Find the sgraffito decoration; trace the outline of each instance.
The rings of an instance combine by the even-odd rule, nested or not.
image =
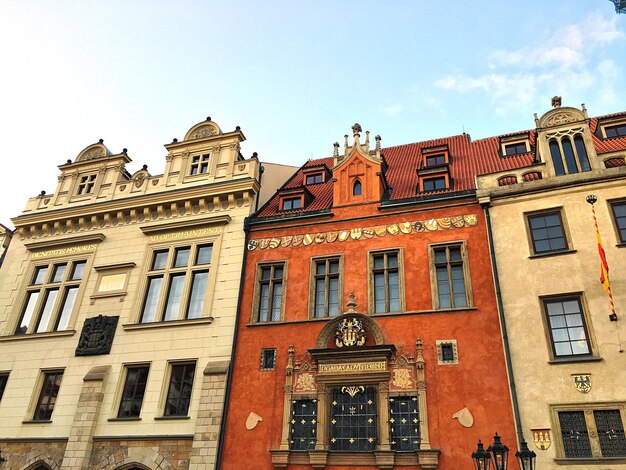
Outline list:
[[[342,347],[363,346],[366,341],[366,333],[361,321],[356,318],[345,318],[339,324],[335,333],[335,345],[340,348]]]
[[[296,384],[296,392],[307,392],[316,390],[316,384],[314,375],[310,372],[302,372],[298,374]]]
[[[410,389],[414,388],[414,381],[412,377],[411,371],[407,366],[402,368],[397,368],[392,370],[392,380],[391,382],[392,388],[403,389]]]
[[[111,347],[119,317],[117,316],[104,316],[100,315],[96,317],[87,318],[84,323],[78,345],[75,351],[75,356],[84,356],[110,354]]]
[[[309,233],[302,235],[288,235],[281,237],[267,238],[250,240],[247,247],[249,251],[291,247],[306,246],[313,244],[319,244],[352,241],[404,234],[427,232],[477,226],[477,214],[468,214],[451,217],[437,218],[421,221],[405,222],[383,225],[315,233]]]

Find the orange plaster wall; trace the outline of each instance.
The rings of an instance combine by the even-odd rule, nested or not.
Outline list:
[[[470,468],[470,456],[479,438],[488,443],[496,430],[514,453],[515,434],[483,214],[478,205],[474,204],[431,211],[389,214],[375,220],[367,215],[381,213],[372,206],[362,206],[358,211],[345,209],[333,221],[310,226],[252,231],[248,238],[254,239],[401,222],[476,213],[479,223],[473,227],[398,235],[305,246],[250,251],[247,258],[240,314],[239,331],[224,447],[223,469],[272,469],[269,449],[278,449],[281,439],[285,374],[289,344],[294,344],[296,359],[315,346],[316,339],[327,320],[307,321],[310,256],[344,254],[344,306],[350,291],[355,291],[358,312],[367,313],[367,251],[400,247],[404,250],[404,272],[407,312],[426,311],[432,309],[427,245],[436,242],[466,240],[476,309],[444,313],[410,313],[375,317],[383,332],[385,341],[414,354],[416,337],[422,339],[426,364],[427,403],[431,447],[441,449],[440,469]],[[271,260],[288,260],[288,273],[285,286],[286,298],[285,321],[290,323],[250,326],[256,263]],[[459,365],[437,365],[436,340],[457,339],[459,358]],[[259,371],[261,348],[277,348],[276,370]],[[452,415],[467,406],[476,420],[472,428],[463,428]],[[250,412],[256,412],[263,420],[254,430],[247,431],[244,424]],[[357,214],[364,216],[364,220],[339,220]]]

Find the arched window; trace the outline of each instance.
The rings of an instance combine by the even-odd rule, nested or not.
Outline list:
[[[353,196],[360,196],[362,193],[362,185],[360,181],[358,180],[357,179],[354,183],[353,188]]]
[[[556,140],[551,140],[549,144],[552,159],[555,170],[556,176],[564,175],[565,171],[561,155],[559,144]]]
[[[581,170],[583,172],[591,170],[587,154],[585,145],[583,139],[579,134],[574,138],[574,142]]]
[[[562,137],[561,143],[565,157],[566,167],[567,165],[567,171],[569,174],[578,173],[578,168],[570,139],[567,137]]]

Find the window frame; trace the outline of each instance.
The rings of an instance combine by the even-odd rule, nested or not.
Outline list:
[[[288,264],[288,260],[271,260],[273,261],[268,261],[257,263],[255,271],[255,276],[251,318],[250,323],[255,324],[273,324],[283,322],[285,319],[285,309],[287,293]],[[283,270],[282,283],[282,292],[280,314],[280,319],[275,321],[271,321],[271,317],[266,321],[260,321],[259,318],[260,310],[261,280],[262,271],[264,267],[276,267],[281,265]],[[273,288],[269,288],[272,295],[273,293]],[[270,282],[274,279],[270,277]]]
[[[588,150],[589,144],[586,139],[582,128],[569,131],[564,134],[554,134],[549,136],[546,141],[550,158],[550,162],[556,176],[562,176],[589,172],[595,170]],[[576,167],[576,171],[572,171],[568,162],[568,158],[564,149],[563,143],[566,138],[569,142],[570,149],[572,153],[573,162]],[[579,149],[576,143],[576,139],[581,139],[585,155],[584,156],[579,153]],[[583,156],[589,168],[583,170]],[[558,156],[555,152],[555,148],[551,145],[556,143],[556,150],[558,150]],[[559,159],[559,172],[557,168],[556,160]]]
[[[402,247],[391,247],[381,250],[373,250],[367,252],[368,260],[367,266],[368,274],[368,310],[370,315],[378,315],[402,313],[406,311],[405,292],[404,265],[404,256]],[[400,311],[375,312],[375,295],[374,272],[374,256],[392,254],[397,254],[398,262],[398,273],[399,293]],[[386,292],[386,298],[385,302],[387,303],[388,292]]]
[[[598,357],[597,345],[594,335],[588,306],[583,292],[571,292],[561,294],[541,296],[539,298],[541,315],[546,337],[546,342],[550,360],[556,362],[573,362],[584,361]],[[549,321],[546,303],[551,302],[572,300],[574,299],[578,300],[581,311],[580,313],[583,321],[583,327],[587,338],[586,338],[589,349],[589,353],[585,354],[571,355],[556,355],[553,339],[552,330]]]
[[[16,322],[12,331],[13,336],[24,336],[71,331],[76,319],[81,304],[88,278],[91,267],[92,255],[89,253],[81,256],[58,258],[48,258],[32,263],[20,290],[23,294],[21,300],[17,305]],[[41,322],[49,292],[54,290],[57,292],[48,320],[48,325],[45,331],[37,332]],[[68,289],[77,287],[72,307],[67,316],[67,325],[65,329],[57,329],[62,317],[63,311],[66,304]],[[39,293],[32,310],[26,331],[22,333],[18,332],[25,317],[31,293]],[[84,263],[83,273],[81,278],[77,280],[71,280],[75,267],[80,262]],[[53,282],[53,278],[56,268],[64,264],[66,268],[61,281]],[[35,284],[38,269],[47,268],[44,279],[41,283]]]
[[[304,209],[304,195],[296,195],[294,196],[286,196],[280,198],[280,210],[285,212],[290,211],[300,210]],[[285,208],[286,203],[288,202],[292,205],[295,200],[299,201],[300,207],[293,207]]]
[[[193,403],[194,389],[196,382],[196,376],[198,372],[197,359],[181,359],[179,360],[168,361],[165,375],[163,383],[163,389],[161,393],[161,399],[159,405],[159,411],[160,415],[157,419],[188,419],[190,416],[190,411]],[[190,366],[193,365],[194,369],[189,399],[189,403],[186,414],[182,414],[166,415],[167,407],[173,372],[175,367],[184,366]]]
[[[127,363],[122,365],[122,374],[121,374],[118,392],[116,395],[116,399],[113,404],[114,408],[114,417],[110,420],[141,420],[141,415],[145,398],[149,383],[151,368],[151,362],[140,362],[138,363]],[[141,400],[141,405],[137,416],[120,416],[122,404],[124,400],[124,390],[126,387],[126,383],[128,379],[128,373],[130,369],[139,369],[141,368],[147,368],[146,382]]]
[[[275,348],[261,348],[260,361],[260,370],[263,371],[272,371],[276,370],[277,353],[277,349]],[[273,363],[271,367],[264,367],[266,366],[265,359],[265,354],[266,352],[270,352],[272,353],[272,357]]]
[[[523,213],[524,220],[527,234],[527,239],[529,244],[530,258],[538,257],[549,256],[573,252],[574,250],[572,246],[571,239],[566,219],[564,215],[564,211],[562,206],[558,207],[548,208],[541,210]],[[533,236],[533,232],[531,227],[530,220],[532,217],[543,216],[547,216],[553,214],[558,214],[565,244],[565,248],[561,249],[539,252],[535,251],[535,240]]]
[[[626,134],[622,135],[612,136],[607,136],[607,128],[615,128],[626,127],[626,120],[617,120],[617,121],[602,123],[600,124],[600,128],[602,132],[602,136],[603,140],[612,139],[617,139],[626,137]]]
[[[593,463],[626,462],[626,455],[615,457],[602,457],[600,443],[594,415],[594,411],[610,410],[619,410],[622,423],[622,427],[626,430],[626,402],[617,402],[571,403],[550,405],[550,411],[552,423],[553,435],[553,439],[555,442],[556,463]],[[559,412],[566,412],[570,411],[584,412],[586,426],[592,453],[592,457],[580,458],[566,457],[559,417]],[[600,451],[600,455],[596,454]]]
[[[189,167],[188,176],[194,177],[195,176],[200,176],[209,174],[209,167],[211,160],[211,152],[204,154],[200,153],[189,156]],[[194,173],[194,169],[198,169],[196,173]],[[205,171],[201,171],[204,167]],[[199,159],[195,162],[194,159]]]
[[[501,141],[501,153],[503,158],[511,157],[525,154],[530,152],[530,143],[528,138],[524,138],[520,139],[517,139],[505,141],[505,140]],[[515,146],[517,151],[520,145],[524,145],[524,152],[507,153],[507,147]]]
[[[304,173],[304,184],[307,186],[318,184],[321,184],[325,182],[325,176],[324,178],[325,172],[321,170],[319,171],[315,171],[307,173]],[[309,178],[313,178],[313,182],[309,182]],[[314,181],[319,177],[320,181]]]
[[[439,175],[434,175],[426,177],[426,176],[420,178],[420,192],[425,193],[429,192],[442,191],[449,189],[449,179],[447,174],[443,174]],[[444,180],[444,188],[436,188],[435,180]],[[432,181],[435,186],[433,189],[425,189],[425,183]]]
[[[144,259],[145,268],[142,274],[142,280],[139,290],[140,294],[136,298],[137,305],[136,309],[137,313],[135,324],[140,325],[166,324],[184,321],[194,321],[211,318],[212,304],[216,280],[221,237],[184,240],[175,244],[159,244],[149,245]],[[208,271],[206,286],[204,290],[205,295],[202,309],[198,318],[188,318],[194,273]],[[165,315],[167,307],[167,300],[171,285],[171,278],[177,275],[185,276],[177,318],[165,321]],[[143,321],[146,302],[148,298],[148,290],[151,284],[151,279],[159,278],[163,279],[157,300],[154,320],[147,322]],[[212,246],[211,260],[208,264],[194,264],[200,247],[208,246]],[[187,266],[179,267],[174,266],[176,251],[189,247],[190,251]],[[156,252],[168,252],[164,268],[156,270],[152,268]]]
[[[48,369],[42,369],[39,374],[29,408],[27,412],[30,418],[26,422],[43,423],[48,423],[52,421],[52,415],[57,404],[57,400],[59,395],[65,369],[63,368],[52,368]],[[49,375],[59,375],[61,376],[56,396],[49,417],[44,419],[38,417],[39,407],[43,398],[44,388],[46,384],[46,380]]]
[[[0,371],[0,404],[2,401],[2,399],[6,390],[6,388],[10,374],[11,371]]]
[[[75,196],[89,196],[95,194],[97,186],[98,178],[98,172],[94,173],[87,173],[79,175],[76,180],[76,185]]]
[[[611,214],[614,228],[615,229],[617,245],[620,246],[626,246],[626,225],[625,225],[623,229],[620,228],[618,222],[618,217],[615,211],[615,206],[617,205],[626,207],[626,199],[616,199],[607,201],[609,205],[609,209]],[[621,231],[624,230],[625,235],[623,238]],[[626,216],[624,219],[626,224]]]
[[[324,315],[320,317],[315,316],[316,308],[316,286],[317,276],[322,276],[316,274],[317,264],[321,261],[325,261],[327,265],[328,262],[336,260],[339,262],[339,266],[337,275],[338,279],[338,312],[337,316],[341,315],[343,310],[342,301],[343,297],[344,259],[343,253],[311,257],[310,263],[309,286],[309,298],[308,307],[309,319],[324,319],[335,318],[335,316],[329,316],[328,294],[329,290],[328,282],[325,283],[325,296]],[[330,275],[327,270],[323,277],[327,281]]]
[[[469,264],[469,255],[466,240],[454,240],[450,241],[428,244],[428,251],[432,306],[433,310],[460,310],[471,309],[475,307],[474,302],[471,275]],[[441,307],[439,301],[439,288],[436,269],[435,254],[435,250],[443,248],[449,248],[452,247],[460,247],[461,251],[461,260],[463,267],[463,271],[465,290],[466,306],[456,307],[457,306],[445,307]],[[449,282],[451,282],[450,271],[448,268],[449,278]],[[449,269],[450,264],[448,261],[447,265]],[[451,305],[453,301],[453,297],[451,297]]]

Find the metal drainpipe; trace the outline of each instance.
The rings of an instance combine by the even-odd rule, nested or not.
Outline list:
[[[238,332],[240,320],[240,311],[247,256],[247,248],[249,232],[248,217],[244,218],[244,250],[237,305],[232,347],[231,350],[231,358],[228,370],[222,416],[220,424],[218,447],[216,457],[215,469],[220,470],[223,450],[226,421],[227,423],[228,405],[230,396],[231,386],[235,360],[236,347],[238,336]]]
[[[497,265],[494,248],[491,222],[489,208],[489,203],[481,204],[485,213],[491,262],[492,266],[497,301],[498,311],[501,326],[505,358],[511,395],[513,409],[516,426],[518,442],[518,448],[523,438],[523,428],[520,414],[514,375],[511,358],[507,329],[501,292]]]

